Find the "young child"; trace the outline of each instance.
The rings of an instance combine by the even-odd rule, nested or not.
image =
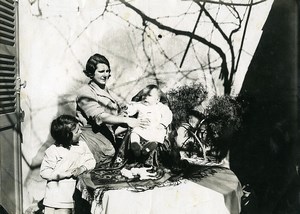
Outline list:
[[[191,133],[192,132],[196,134],[198,128],[200,123],[204,118],[203,114],[195,110],[190,110],[188,113],[187,122],[182,123],[180,127],[177,130],[176,142],[180,152],[181,159],[194,157],[200,155],[200,146],[195,142],[195,138],[194,137]],[[200,134],[203,135],[203,131],[206,131],[204,130],[200,130]],[[197,137],[202,138],[203,136],[199,136]]]
[[[131,142],[131,149],[134,155],[137,159],[142,158],[146,158],[149,154],[150,157],[148,165],[153,165],[151,158],[152,158],[150,153],[156,149],[158,143],[163,143],[167,132],[166,127],[171,123],[172,119],[172,113],[168,106],[160,102],[161,97],[162,93],[158,86],[154,85],[147,85],[142,91],[141,101],[136,102],[132,102],[128,105],[127,112],[130,117],[136,114],[138,119],[148,120],[148,125],[144,127],[137,127],[133,128],[130,138]]]
[[[44,200],[45,210],[45,214],[52,214],[59,213],[68,214],[73,212],[74,205],[73,196],[75,190],[76,180],[77,176],[94,168],[96,163],[94,157],[85,143],[79,139],[81,134],[81,130],[77,120],[75,117],[68,115],[62,115],[51,122],[51,134],[56,143],[50,146],[45,152],[45,155],[40,170],[41,177],[47,180]]]

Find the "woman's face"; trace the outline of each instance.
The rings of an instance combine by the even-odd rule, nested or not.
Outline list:
[[[110,71],[109,67],[106,64],[100,63],[98,64],[97,65],[97,69],[96,67],[94,78],[93,76],[93,81],[94,81],[99,85],[104,87],[105,86],[107,81],[110,76]]]

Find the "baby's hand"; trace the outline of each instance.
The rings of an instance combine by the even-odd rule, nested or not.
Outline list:
[[[149,126],[149,120],[145,119],[128,118],[127,118],[127,122],[128,126],[132,128],[137,127],[145,128],[145,127]]]
[[[82,167],[79,167],[73,170],[71,173],[73,176],[77,177],[87,171],[87,168],[84,166],[80,166]]]

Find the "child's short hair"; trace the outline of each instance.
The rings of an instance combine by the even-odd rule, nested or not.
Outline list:
[[[149,84],[151,85],[147,85],[143,90],[144,92],[144,96],[145,96],[149,95],[152,90],[155,89],[159,92],[158,93],[159,98],[161,97],[162,93],[162,92],[158,86],[153,84]]]
[[[66,148],[68,148],[71,146],[72,142],[73,135],[72,131],[75,129],[77,124],[78,124],[78,120],[73,116],[69,115],[61,115],[52,121],[50,131],[51,135],[56,142],[54,143],[57,145],[61,145]]]
[[[206,116],[202,113],[196,110],[192,109],[191,108],[188,112],[187,116],[187,120],[190,116],[193,116],[200,120],[204,119],[205,117]]]
[[[157,89],[158,91],[158,95],[160,99],[160,103],[161,102],[164,104],[169,105],[169,104],[168,100],[166,96],[157,85],[153,84],[149,84],[151,85],[148,85],[136,94],[131,100],[132,101],[137,102],[141,101],[145,99],[147,95],[151,94],[150,93],[153,89]]]
[[[143,100],[148,96],[153,89],[156,89],[158,91],[158,95],[160,99],[162,94],[162,93],[158,86],[153,84],[149,84],[151,85],[148,85],[142,90],[140,95],[140,99]]]

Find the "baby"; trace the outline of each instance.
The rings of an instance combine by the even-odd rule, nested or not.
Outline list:
[[[160,102],[162,94],[161,90],[155,85],[147,85],[142,91],[141,101],[135,102],[131,102],[128,106],[127,110],[128,116],[132,116],[137,114],[138,119],[148,120],[148,125],[144,127],[137,127],[133,128],[130,138],[131,142],[131,149],[136,159],[138,159],[142,156],[146,156],[150,154],[157,147],[157,143],[163,143],[167,132],[167,126],[171,123],[172,119],[172,113],[168,106]],[[150,161],[149,165],[152,165],[151,160]]]

